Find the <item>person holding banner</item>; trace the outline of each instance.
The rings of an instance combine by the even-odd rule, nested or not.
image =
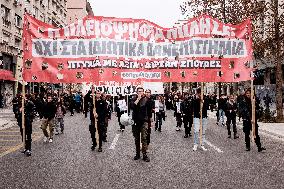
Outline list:
[[[203,151],[207,151],[208,150],[204,147],[205,139],[205,134],[207,126],[208,120],[207,110],[209,109],[209,103],[207,98],[205,98],[203,102],[202,113],[202,119],[200,115],[201,97],[201,90],[199,87],[196,91],[196,94],[193,100],[193,116],[194,134],[194,144],[193,151],[196,151],[198,146],[199,140],[200,121],[201,118],[202,120],[202,141],[201,148]]]
[[[250,151],[250,133],[252,129],[252,125],[253,121],[255,124],[255,134],[254,138],[256,145],[258,148],[258,152],[260,152],[264,150],[266,150],[262,145],[260,141],[260,138],[258,134],[258,127],[257,120],[258,114],[256,114],[260,108],[259,106],[259,102],[256,100],[255,112],[252,111],[251,91],[250,89],[247,89],[244,96],[241,99],[240,97],[239,109],[241,116],[243,120],[243,132],[245,133],[245,137],[246,151]],[[252,120],[252,114],[255,114],[255,120]]]
[[[151,130],[152,122],[153,122],[152,117],[152,113],[153,113],[155,108],[155,104],[154,100],[151,99],[151,91],[152,90],[148,89],[145,91],[145,95],[147,99],[149,104],[150,104],[151,108],[151,115],[149,120],[148,123],[147,139],[147,143],[148,147],[150,143]]]
[[[184,138],[187,138],[191,136],[191,131],[193,120],[193,108],[192,99],[190,98],[188,93],[186,93],[184,97],[184,99],[181,105],[182,114],[183,116],[183,120],[184,124],[185,132]]]
[[[149,100],[144,94],[144,90],[143,87],[137,87],[136,92],[137,90],[137,96],[132,99],[131,104],[131,109],[133,110],[132,114],[132,118],[134,122],[133,127],[132,125],[132,130],[135,141],[136,150],[136,154],[134,158],[134,160],[136,160],[140,159],[140,134],[141,136],[143,159],[145,162],[149,162],[150,160],[148,156],[147,155],[147,147],[148,147],[147,143],[148,129],[149,121],[151,121],[152,115],[152,104]]]
[[[119,100],[117,102],[116,109],[118,120],[120,127],[120,131],[123,132],[124,132],[125,128],[125,127],[122,123],[121,125],[120,119],[121,115],[127,112],[127,109],[128,107],[126,102],[124,96],[123,97],[120,93],[119,98]]]
[[[107,103],[101,98],[101,91],[97,90],[95,94],[95,102],[96,112],[93,111],[94,107],[93,101],[91,101],[91,106],[90,117],[91,123],[89,126],[89,131],[90,131],[93,144],[91,148],[91,150],[95,150],[96,145],[97,147],[96,138],[96,132],[98,132],[99,141],[99,145],[98,152],[102,152],[102,144],[104,136],[105,124],[106,124],[105,121],[108,115]],[[96,131],[95,124],[97,124],[97,127],[98,131]],[[95,121],[97,118],[97,123],[95,123]]]
[[[47,141],[49,137],[49,142],[52,143],[53,141],[54,124],[54,120],[56,113],[56,105],[53,101],[52,95],[50,94],[48,94],[47,97],[47,101],[43,106],[43,121],[41,127],[42,131],[43,129],[44,138],[44,142],[48,142]],[[48,135],[47,128],[48,126],[49,128],[50,133]]]

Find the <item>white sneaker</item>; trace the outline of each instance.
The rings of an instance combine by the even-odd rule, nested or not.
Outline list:
[[[177,126],[176,131],[180,131],[180,128],[178,127]]]
[[[201,149],[204,151],[208,151],[207,150],[204,146],[205,145],[201,145]]]
[[[53,139],[51,137],[49,140],[49,143],[52,143],[53,141]]]
[[[197,149],[198,145],[195,144],[193,148],[193,151],[197,151]]]
[[[48,139],[48,138],[44,136],[43,141],[46,143]]]

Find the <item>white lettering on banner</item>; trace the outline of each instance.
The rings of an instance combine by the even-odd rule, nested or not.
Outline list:
[[[177,56],[184,57],[210,57],[214,56],[218,58],[221,54],[224,58],[239,58],[248,56],[245,40],[241,39],[211,38],[193,38],[189,40],[176,42],[175,44],[168,42],[153,43],[145,41],[106,40],[98,39],[71,39],[67,40],[59,39],[55,40],[47,39],[32,39],[32,54],[34,57],[57,58],[71,58],[103,56],[113,57],[142,58],[162,58],[166,57],[173,58]],[[106,31],[103,35],[109,34]]]
[[[86,19],[85,24],[82,19],[78,20],[77,23],[73,23],[68,26],[64,27],[64,36],[58,36],[56,37],[75,36],[91,36],[95,35],[96,38],[109,38],[112,33],[116,39],[126,39],[131,40],[138,39],[139,35],[146,39],[151,36],[151,38],[155,38],[155,40],[163,40],[166,38],[170,40],[198,35],[200,34],[229,36],[231,37],[235,37],[234,28],[230,26],[220,23],[210,18],[205,17],[201,17],[201,18],[188,23],[181,26],[177,28],[173,28],[165,30],[159,28],[154,26],[150,23],[145,22],[143,23],[138,23],[118,21],[106,20],[100,21],[96,20]],[[52,28],[49,28],[48,37],[53,38]]]
[[[95,86],[95,90],[99,90],[104,93],[108,95],[114,96],[125,95],[131,95],[135,94],[136,90],[136,86],[109,86],[103,85],[101,86]]]

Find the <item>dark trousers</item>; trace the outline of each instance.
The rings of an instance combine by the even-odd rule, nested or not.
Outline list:
[[[70,105],[69,108],[71,115],[74,115],[74,106],[72,105]]]
[[[235,135],[237,134],[236,121],[236,115],[227,115],[227,120],[226,124],[227,124],[228,135],[231,135],[231,126],[230,126],[232,123],[233,127],[233,131]]]
[[[250,134],[252,126],[251,121],[249,120],[243,120],[243,131],[245,135],[245,140],[246,148],[250,148]],[[261,146],[260,137],[259,138],[258,131],[258,126],[256,122],[255,129],[255,141],[256,145],[260,150]]]
[[[186,115],[185,115],[183,120],[184,124],[185,131],[185,135],[190,135],[193,122],[193,117],[189,115],[190,116]]]
[[[182,123],[182,117],[181,113],[176,113],[175,115],[176,117],[177,127],[181,127]]]
[[[162,122],[163,116],[162,112],[157,112],[156,115],[155,130],[161,131]]]
[[[105,124],[104,121],[97,121],[98,136],[99,138],[99,148],[101,148],[102,147],[103,135]],[[91,122],[91,124],[89,126],[89,130],[91,135],[93,146],[97,146],[96,137],[96,128],[93,122]]]
[[[88,104],[84,104],[84,110],[85,118],[87,118],[88,110]]]
[[[29,123],[25,125],[25,136],[23,136],[23,130],[21,126],[20,125],[20,130],[22,138],[22,141],[25,140],[25,148],[26,150],[30,150],[31,151],[32,134],[32,125],[33,124]]]
[[[147,153],[147,146],[148,142],[147,138],[148,136],[148,132],[149,126],[147,122],[143,122],[145,123],[136,123],[132,126],[132,130],[135,141],[136,151],[136,155],[140,155],[140,140],[142,143],[142,153],[145,154]],[[140,138],[141,136],[141,140]]]

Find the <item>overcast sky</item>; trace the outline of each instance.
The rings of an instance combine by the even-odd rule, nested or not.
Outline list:
[[[123,18],[137,18],[146,19],[159,25],[163,27],[172,27],[177,20],[182,18],[181,13],[179,6],[184,0],[87,0],[90,2],[95,16],[105,16]]]

